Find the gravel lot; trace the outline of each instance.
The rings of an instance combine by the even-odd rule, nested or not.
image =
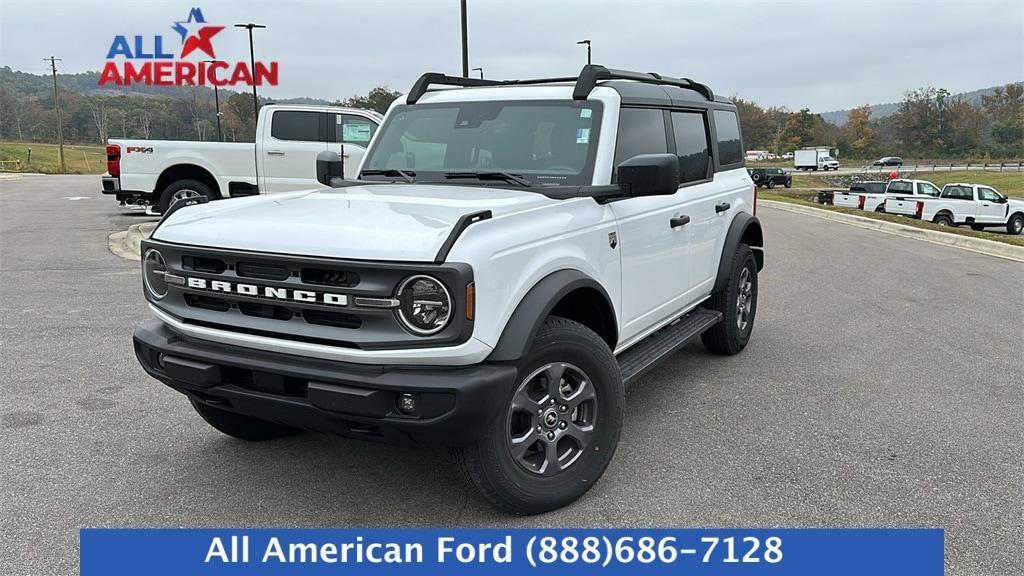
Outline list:
[[[1,572],[9,574],[76,574],[79,526],[759,526],[945,527],[947,574],[1024,574],[1024,467],[1024,265],[794,214],[762,208],[768,255],[755,334],[746,352],[734,358],[709,357],[698,344],[679,353],[629,390],[625,429],[615,458],[601,482],[582,500],[565,509],[537,517],[511,518],[495,511],[460,482],[443,451],[419,451],[310,434],[252,446],[224,437],[202,423],[182,397],[145,375],[134,359],[129,338],[134,325],[146,318],[138,265],[110,254],[106,236],[142,219],[118,214],[112,199],[100,195],[98,176],[0,179],[0,457]]]

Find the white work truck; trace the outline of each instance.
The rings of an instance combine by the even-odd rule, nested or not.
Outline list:
[[[840,164],[835,158],[829,148],[804,148],[794,152],[794,168],[798,170],[811,170],[816,171],[820,169],[825,171],[832,170],[838,170]]]
[[[887,199],[894,196],[937,197],[940,192],[939,188],[930,182],[922,180],[900,179],[894,179],[887,184],[883,192],[855,191],[852,186],[849,192],[835,192],[833,199],[833,204],[840,207],[857,208],[873,212],[887,212],[885,203]]]
[[[954,183],[945,185],[937,198],[915,198],[904,196],[896,196],[885,199],[885,211],[927,221],[946,226],[968,225],[975,230],[982,230],[987,227],[1006,227],[1008,234],[1020,234],[1024,226],[1024,201],[1010,199],[990,187],[976,184]]]
[[[315,162],[319,152],[334,151],[345,157],[344,168],[349,173],[355,172],[382,118],[380,114],[367,110],[323,106],[265,105],[259,111],[255,143],[110,139],[106,148],[108,173],[102,177],[103,193],[115,195],[123,208],[149,209],[164,212],[171,202],[179,198],[204,196],[209,200],[308,189],[320,186],[316,179]]]
[[[756,216],[756,189],[745,168],[736,104],[692,80],[586,65],[577,77],[505,81],[426,74],[389,110],[360,167],[344,179],[324,178],[327,188],[208,204],[203,197],[173,203],[142,247],[143,289],[154,318],[136,328],[133,348],[146,373],[186,396],[203,420],[222,433],[248,440],[270,440],[302,429],[417,446],[448,445],[467,480],[497,507],[519,514],[541,513],[570,503],[596,484],[615,452],[624,421],[625,386],[644,376],[701,379],[700,368],[649,371],[691,341],[700,339],[709,352],[725,356],[740,353],[751,338],[758,302],[758,274],[764,264],[762,227]],[[280,449],[277,459],[297,457]]]

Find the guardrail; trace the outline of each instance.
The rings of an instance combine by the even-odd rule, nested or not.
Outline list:
[[[920,164],[896,166],[883,166],[865,165],[860,168],[861,171],[868,172],[874,171],[883,172],[896,170],[900,172],[915,172],[968,171],[975,170],[982,171],[986,170],[1003,172],[1004,171],[1017,172],[1024,171],[1024,162],[1015,162],[955,163],[945,163]]]
[[[21,172],[21,160],[0,160],[0,172]],[[9,168],[13,165],[13,169]]]

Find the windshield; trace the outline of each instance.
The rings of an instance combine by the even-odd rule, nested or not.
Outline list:
[[[384,123],[362,166],[362,177],[378,178],[390,176],[368,172],[401,170],[418,181],[466,183],[466,173],[503,173],[521,176],[535,185],[587,185],[591,183],[602,105],[595,101],[486,101],[406,105],[396,106]],[[510,186],[510,181],[487,178],[488,183]],[[452,179],[452,173],[459,173],[459,180]]]

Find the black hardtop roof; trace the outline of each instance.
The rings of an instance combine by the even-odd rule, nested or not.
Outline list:
[[[617,91],[625,104],[661,106],[683,106],[696,104],[716,103],[732,107],[731,102],[714,94],[709,87],[686,78],[673,78],[654,73],[645,73],[623,70],[609,69],[603,66],[589,64],[584,66],[578,76],[516,80],[495,80],[476,78],[454,77],[439,73],[426,73],[419,78],[407,96],[407,104],[414,104],[434,85],[469,87],[493,87],[575,83],[572,97],[577,100],[585,100],[596,86],[607,86]]]

